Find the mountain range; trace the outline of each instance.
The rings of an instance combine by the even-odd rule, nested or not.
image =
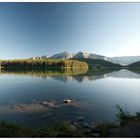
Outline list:
[[[96,54],[85,52],[81,51],[77,53],[62,52],[62,53],[55,54],[51,56],[43,55],[45,56],[37,57],[32,57],[32,59],[43,59],[47,58],[56,59],[79,59],[83,58],[94,59],[99,59],[111,62],[117,64],[124,65],[128,65],[132,63],[134,63],[138,61],[140,61],[140,56],[127,56],[113,57],[109,57]]]

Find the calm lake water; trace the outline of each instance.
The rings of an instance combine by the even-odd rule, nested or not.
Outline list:
[[[130,71],[125,69],[119,70],[103,70],[97,71],[87,72],[87,70],[67,71],[48,70],[36,71],[27,70],[23,71],[17,70],[7,70],[1,71],[0,76],[0,119],[5,120],[9,122],[14,122],[30,127],[40,127],[46,124],[50,125],[57,122],[64,121],[64,120],[73,122],[76,121],[79,116],[83,116],[87,122],[95,121],[108,122],[116,122],[116,112],[117,114],[116,104],[122,105],[125,109],[125,104],[127,105],[127,109],[132,115],[140,110],[140,77],[139,73]],[[65,99],[71,99],[70,103],[66,104],[62,101]]]

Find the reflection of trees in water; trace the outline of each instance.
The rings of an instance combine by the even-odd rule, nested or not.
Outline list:
[[[134,70],[134,69],[130,71],[131,70],[125,69],[101,69],[97,71],[95,70],[89,70],[87,73],[79,75],[74,75],[72,80],[75,80],[79,82],[88,81],[96,80],[101,79],[108,77],[121,78],[140,79],[140,70],[136,69],[138,70]],[[62,77],[61,78],[62,80]]]
[[[140,74],[140,68],[134,68],[136,69],[129,68],[129,70],[137,74]]]
[[[106,75],[109,77],[122,78],[136,79],[140,79],[140,71],[139,70],[131,69],[121,69],[121,70],[117,72],[118,71],[115,71]]]
[[[114,69],[112,68],[104,69],[89,69],[88,71],[88,68],[79,68],[69,69],[71,68],[63,69],[59,68],[59,69],[54,68],[52,69],[44,69],[40,68],[42,69],[1,69],[1,74],[9,74],[22,75],[26,75],[36,77],[48,78],[52,77],[51,78],[65,82],[75,80],[79,82],[86,81],[90,81],[100,79],[107,77],[111,75],[112,76],[114,75],[116,77],[114,74],[114,72],[117,73],[122,70],[118,69]]]
[[[88,68],[64,68],[66,69],[62,68],[56,69],[57,68],[47,69],[16,69],[12,68],[14,69],[1,69],[1,74],[10,74],[23,75],[27,75],[39,77],[55,76],[72,75],[76,75],[80,74],[85,73],[88,71]]]
[[[106,74],[110,73],[114,71],[118,71],[120,69],[92,69],[88,70],[89,71],[85,74],[77,75],[73,76],[74,79],[79,82],[88,81],[96,80],[105,78]]]

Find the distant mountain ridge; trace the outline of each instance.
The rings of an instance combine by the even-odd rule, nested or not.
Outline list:
[[[128,65],[134,63],[138,61],[140,61],[140,56],[121,56],[119,57],[108,57],[107,60],[113,63],[118,63],[122,65]]]
[[[71,53],[64,51],[66,52],[59,53],[49,56],[45,55],[40,57],[32,57],[32,59],[43,59],[47,58],[56,59],[75,59],[73,58],[80,59],[84,58],[89,59],[99,59],[111,62],[117,64],[124,65],[128,65],[134,63],[138,61],[140,61],[140,56],[128,56],[112,57],[102,56],[102,55],[90,53],[86,52],[80,51],[77,53]]]
[[[64,59],[79,58],[84,58],[95,59],[99,59],[106,60],[108,59],[104,56],[96,54],[85,52],[79,51],[81,52],[76,53],[72,53],[64,52],[56,54],[49,56],[45,55],[40,57],[36,56],[38,57],[32,57],[32,59],[40,59],[43,58],[41,59],[45,58],[60,59]]]
[[[60,53],[50,56],[50,58],[61,59],[68,59],[73,58],[75,54],[73,53],[63,52],[61,53]]]

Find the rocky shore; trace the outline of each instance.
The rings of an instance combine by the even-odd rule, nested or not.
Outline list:
[[[114,138],[118,137],[122,138],[127,137],[140,137],[140,117],[134,117],[128,121],[127,120],[127,124],[123,126],[119,125],[107,124],[100,122],[93,122],[90,124],[84,121],[84,118],[81,116],[80,115],[77,119],[77,121],[71,123],[67,122],[63,122],[55,125],[51,127],[46,127],[34,129],[32,128],[25,128],[25,127],[14,124],[10,124],[3,121],[0,122],[0,137],[43,137],[82,137],[80,138],[88,137],[86,138],[95,137],[109,137]]]
[[[118,114],[116,114],[119,123],[117,124],[99,122],[87,122],[84,116],[78,116],[72,123],[71,121],[63,122],[58,123],[51,126],[47,126],[40,128],[27,128],[20,125],[8,123],[4,121],[0,121],[0,137],[8,137],[12,138],[17,137],[55,137],[79,137],[83,138],[98,137],[109,137],[113,138],[120,137],[118,138],[131,137],[140,137],[140,113],[137,113],[134,115],[133,116],[128,113],[130,112],[125,111],[119,106],[117,106],[118,110],[119,110]]]

